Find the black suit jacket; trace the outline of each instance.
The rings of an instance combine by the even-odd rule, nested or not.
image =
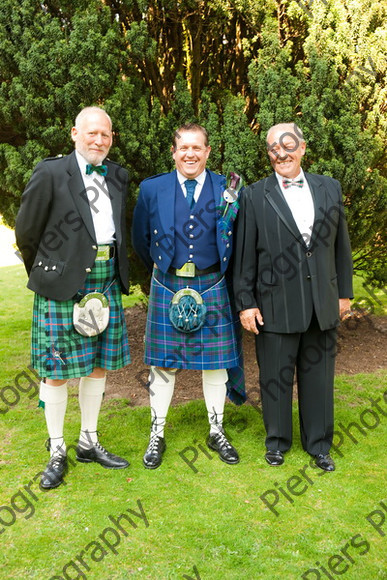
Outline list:
[[[97,252],[97,246],[90,205],[74,151],[70,156],[45,159],[38,164],[23,194],[15,228],[16,238],[29,277],[28,288],[41,295],[55,300],[66,300],[72,298],[82,286],[94,263]],[[122,290],[128,294],[128,264],[126,246],[126,233],[125,214],[128,180],[128,172],[116,163],[106,160],[108,171],[106,178],[108,193],[96,187],[94,193],[96,201],[98,195],[109,195],[112,204],[117,250],[119,276]]]
[[[352,261],[350,244],[342,201],[341,188],[338,181],[329,177],[305,173],[313,197],[315,217],[309,248],[299,231],[274,174],[246,188],[242,195],[237,225],[234,255],[234,292],[238,311],[255,307],[260,308],[264,321],[263,330],[281,333],[303,332],[308,329],[314,309],[322,331],[339,325],[339,298],[352,298]]]

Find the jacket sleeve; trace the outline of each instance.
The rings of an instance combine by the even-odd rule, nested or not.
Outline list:
[[[150,245],[151,241],[150,230],[150,220],[149,201],[146,197],[143,184],[140,184],[140,189],[137,202],[133,213],[132,232],[132,245],[136,253],[151,273],[153,266],[153,261],[150,255]]]
[[[50,173],[46,163],[40,162],[37,166],[22,195],[20,208],[16,220],[15,228],[16,242],[22,256],[27,273],[30,273],[48,218],[52,199],[52,181]]]
[[[234,244],[233,275],[233,284],[236,308],[239,311],[257,307],[255,292],[258,267],[258,257],[256,249],[257,245],[258,233],[252,201],[252,190],[249,186],[241,193],[239,213],[236,222]]]
[[[339,221],[335,244],[335,255],[337,278],[339,298],[353,298],[353,267],[352,254],[347,224],[342,197],[341,187],[338,181],[337,183],[338,187],[339,203],[340,212],[339,213]]]

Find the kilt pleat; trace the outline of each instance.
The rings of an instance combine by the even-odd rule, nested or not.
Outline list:
[[[165,274],[155,267],[152,278],[145,338],[145,353],[144,360],[146,364],[169,368],[204,369],[227,369],[239,366],[239,357],[235,326],[236,322],[231,310],[225,278],[218,273],[212,273],[192,278],[183,278],[167,273]],[[184,333],[176,330],[170,322],[168,314],[170,302],[174,293],[188,286],[201,294],[205,302],[207,309],[206,320],[202,328],[192,333]]]
[[[41,377],[53,379],[61,379],[76,378],[90,375],[95,367],[100,367],[109,370],[116,370],[130,363],[130,357],[128,339],[125,318],[123,310],[120,285],[115,273],[115,258],[104,261],[96,261],[83,286],[79,291],[77,296],[72,299],[64,301],[54,300],[35,294],[34,300],[32,330],[31,364]],[[100,334],[93,337],[86,337],[78,334],[73,325],[73,306],[86,294],[93,291],[104,292],[109,301],[110,313],[108,327]],[[109,284],[114,279],[113,284],[108,288]]]

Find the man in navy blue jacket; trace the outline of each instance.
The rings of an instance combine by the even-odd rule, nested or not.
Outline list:
[[[152,413],[151,437],[143,461],[146,468],[153,469],[160,466],[165,448],[164,431],[166,418],[173,393],[177,368],[202,370],[203,389],[210,425],[210,432],[206,445],[219,453],[220,459],[230,464],[239,463],[238,453],[225,436],[222,425],[226,393],[236,404],[244,401],[243,373],[237,319],[231,309],[225,273],[229,264],[232,250],[232,229],[238,206],[237,196],[227,199],[225,178],[205,169],[210,150],[206,129],[196,124],[187,124],[180,127],[174,134],[171,150],[176,167],[176,171],[151,177],[142,182],[133,219],[133,247],[152,274],[152,279],[145,339],[145,362],[151,366],[149,378],[150,402]]]

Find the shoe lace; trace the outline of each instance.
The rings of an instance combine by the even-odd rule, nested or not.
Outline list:
[[[106,455],[107,455],[111,454],[99,443],[99,440],[98,442],[94,444],[94,447],[99,449],[100,451]]]
[[[54,457],[59,459],[65,455],[65,452],[61,445],[60,447],[59,445],[55,448],[51,446],[52,440],[55,439],[63,439],[60,437],[56,438],[48,438],[45,442],[45,444],[46,450],[50,452],[52,448],[53,455],[51,456],[52,460]]]
[[[232,446],[227,439],[223,431],[219,431],[218,436],[218,442],[220,446],[228,448],[232,448]]]
[[[95,444],[90,435],[90,433],[96,433],[97,437],[97,439],[100,435],[100,431],[95,431],[91,432],[87,430],[81,430],[84,435],[82,436],[87,440],[87,444],[84,440],[79,439],[79,444],[85,449],[91,450],[89,449],[91,449],[98,444],[98,439],[96,443]]]
[[[49,466],[53,467],[57,469],[60,465],[62,463],[63,459],[64,456],[62,454],[58,455],[56,454],[52,456],[49,462]]]
[[[152,434],[150,438],[150,441],[148,446],[147,453],[152,453],[155,451],[157,451],[158,446],[160,437],[158,435],[154,434]]]

